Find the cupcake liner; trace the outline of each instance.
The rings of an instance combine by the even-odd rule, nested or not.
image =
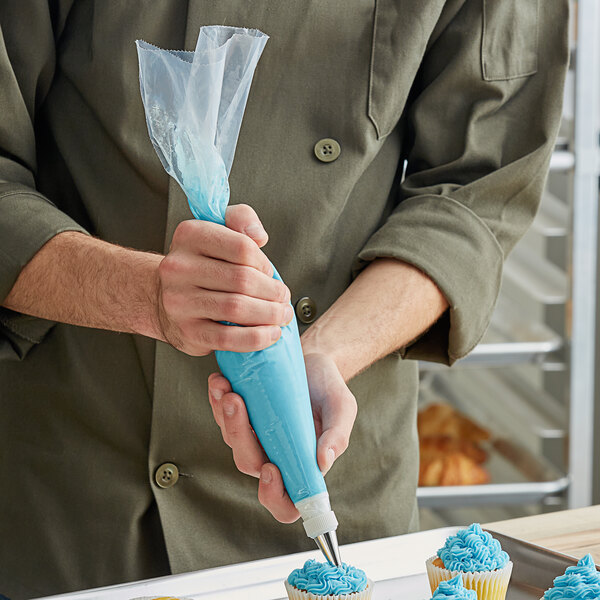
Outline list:
[[[437,566],[432,563],[438,556],[434,556],[426,561],[426,566],[430,587],[433,594],[441,581],[447,581],[458,575],[461,575],[464,587],[468,589],[476,591],[478,600],[504,600],[505,598],[513,567],[513,563],[509,561],[506,566],[501,569],[491,571],[467,572],[452,571]]]
[[[335,595],[331,594],[327,595],[314,594],[307,591],[298,589],[289,583],[286,578],[285,585],[289,600],[370,600],[372,595],[374,584],[369,578],[367,581],[367,586],[363,591],[345,594]]]

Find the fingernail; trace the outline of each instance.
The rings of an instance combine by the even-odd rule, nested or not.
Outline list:
[[[281,334],[281,332],[280,328],[276,327],[275,327],[273,328],[272,329],[271,338],[273,341],[278,340]]]
[[[252,224],[247,226],[244,230],[246,234],[254,239],[261,239],[267,237],[267,233],[263,227],[257,224]]]
[[[261,479],[263,483],[267,484],[271,483],[272,479],[272,474],[270,469],[266,468],[262,470],[261,475]]]
[[[284,312],[284,324],[287,325],[292,322],[294,312],[292,306],[288,304],[285,309]]]
[[[223,395],[223,392],[219,389],[216,389],[212,390],[212,395],[215,401],[220,401]]]
[[[235,411],[235,405],[230,400],[226,400],[225,402],[224,400],[222,407],[223,407],[223,411],[226,416],[231,417],[234,415]]]

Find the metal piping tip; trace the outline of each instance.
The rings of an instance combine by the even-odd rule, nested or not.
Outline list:
[[[338,567],[342,565],[336,533],[335,531],[326,532],[314,538],[317,545],[320,549],[330,565]]]

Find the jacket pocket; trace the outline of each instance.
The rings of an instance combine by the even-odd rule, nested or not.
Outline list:
[[[488,81],[508,80],[534,74],[538,67],[538,14],[540,0],[483,0],[483,26],[481,58],[483,78]]]
[[[417,72],[421,64],[432,31],[442,11],[444,0],[375,0],[374,7],[373,33],[369,82],[368,115],[376,130],[379,139],[388,135],[398,123]]]

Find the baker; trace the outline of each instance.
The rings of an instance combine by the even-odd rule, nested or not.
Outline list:
[[[450,364],[467,354],[483,336],[499,289],[503,259],[530,224],[539,202],[561,115],[562,88],[568,59],[567,1],[511,0],[448,0],[352,2],[96,2],[3,0],[0,6],[0,352],[0,482],[0,592],[14,599],[67,591],[233,563],[312,548],[300,524],[282,526],[298,517],[283,490],[278,470],[266,462],[250,431],[243,404],[216,370],[213,349],[251,350],[271,345],[290,316],[290,299],[300,323],[317,428],[319,466],[325,471],[343,543],[416,530],[417,435],[416,430],[417,358]],[[271,36],[255,74],[230,179],[232,202],[226,227],[192,221],[184,194],[163,170],[149,141],[139,92],[135,38],[163,47],[193,49],[200,26],[209,24],[255,26]],[[268,254],[290,289],[269,280]],[[221,320],[242,322],[247,328],[225,328]]]

